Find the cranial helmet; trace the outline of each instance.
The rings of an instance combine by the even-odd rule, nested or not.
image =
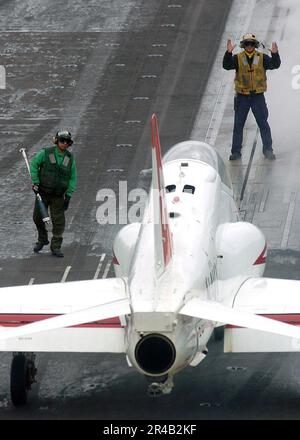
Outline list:
[[[255,48],[258,48],[259,44],[259,41],[257,40],[255,35],[251,33],[246,33],[248,34],[243,35],[242,40],[240,42],[240,47],[243,48],[245,47],[245,43],[248,42],[253,42],[255,44]]]
[[[57,132],[54,139],[54,143],[57,144],[59,139],[67,140],[69,143],[69,145],[72,145],[73,143],[72,136],[70,132],[66,130],[61,130]]]

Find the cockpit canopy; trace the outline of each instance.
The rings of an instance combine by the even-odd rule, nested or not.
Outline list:
[[[232,189],[231,181],[228,174],[227,170],[222,158],[219,154],[214,148],[207,144],[203,142],[195,141],[185,141],[177,144],[173,147],[164,155],[163,160],[164,163],[170,162],[176,160],[189,160],[200,161],[209,165],[214,168],[220,177],[223,184]]]

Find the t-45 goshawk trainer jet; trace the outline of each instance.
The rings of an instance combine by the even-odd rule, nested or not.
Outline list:
[[[197,366],[207,355],[207,344],[216,327],[226,326],[224,346],[226,352],[285,351],[298,351],[300,346],[299,314],[300,310],[300,281],[262,278],[266,257],[266,241],[261,231],[252,224],[240,221],[226,167],[216,150],[203,142],[189,141],[179,143],[169,150],[162,161],[157,119],[154,114],[151,121],[152,131],[152,183],[142,223],[128,224],[119,231],[113,245],[115,278],[108,279],[39,285],[0,288],[0,351],[13,351],[11,370],[11,395],[14,405],[25,404],[28,392],[35,378],[35,352],[83,352],[124,353],[129,364],[150,380],[148,392],[153,395],[171,392],[173,385],[173,375],[188,366]]]

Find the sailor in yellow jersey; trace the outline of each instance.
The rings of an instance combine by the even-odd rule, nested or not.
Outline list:
[[[241,153],[243,138],[243,130],[249,110],[251,109],[259,127],[263,145],[263,153],[266,158],[271,160],[275,160],[275,154],[273,153],[271,131],[268,122],[268,111],[265,100],[264,93],[267,89],[267,85],[266,70],[271,70],[279,68],[281,62],[276,42],[272,42],[271,57],[257,50],[259,43],[254,34],[249,33],[243,36],[239,46],[245,50],[237,54],[233,55],[233,51],[236,46],[232,44],[231,40],[227,40],[227,48],[223,60],[223,68],[227,70],[236,70],[235,83],[235,91],[234,108],[235,112],[234,125],[231,154],[228,160],[236,160],[241,158]]]

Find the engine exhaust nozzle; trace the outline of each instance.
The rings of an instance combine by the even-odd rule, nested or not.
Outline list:
[[[175,362],[176,354],[175,346],[171,340],[165,336],[160,334],[148,334],[140,339],[135,348],[135,357],[138,365],[147,375],[161,375],[167,372]]]

